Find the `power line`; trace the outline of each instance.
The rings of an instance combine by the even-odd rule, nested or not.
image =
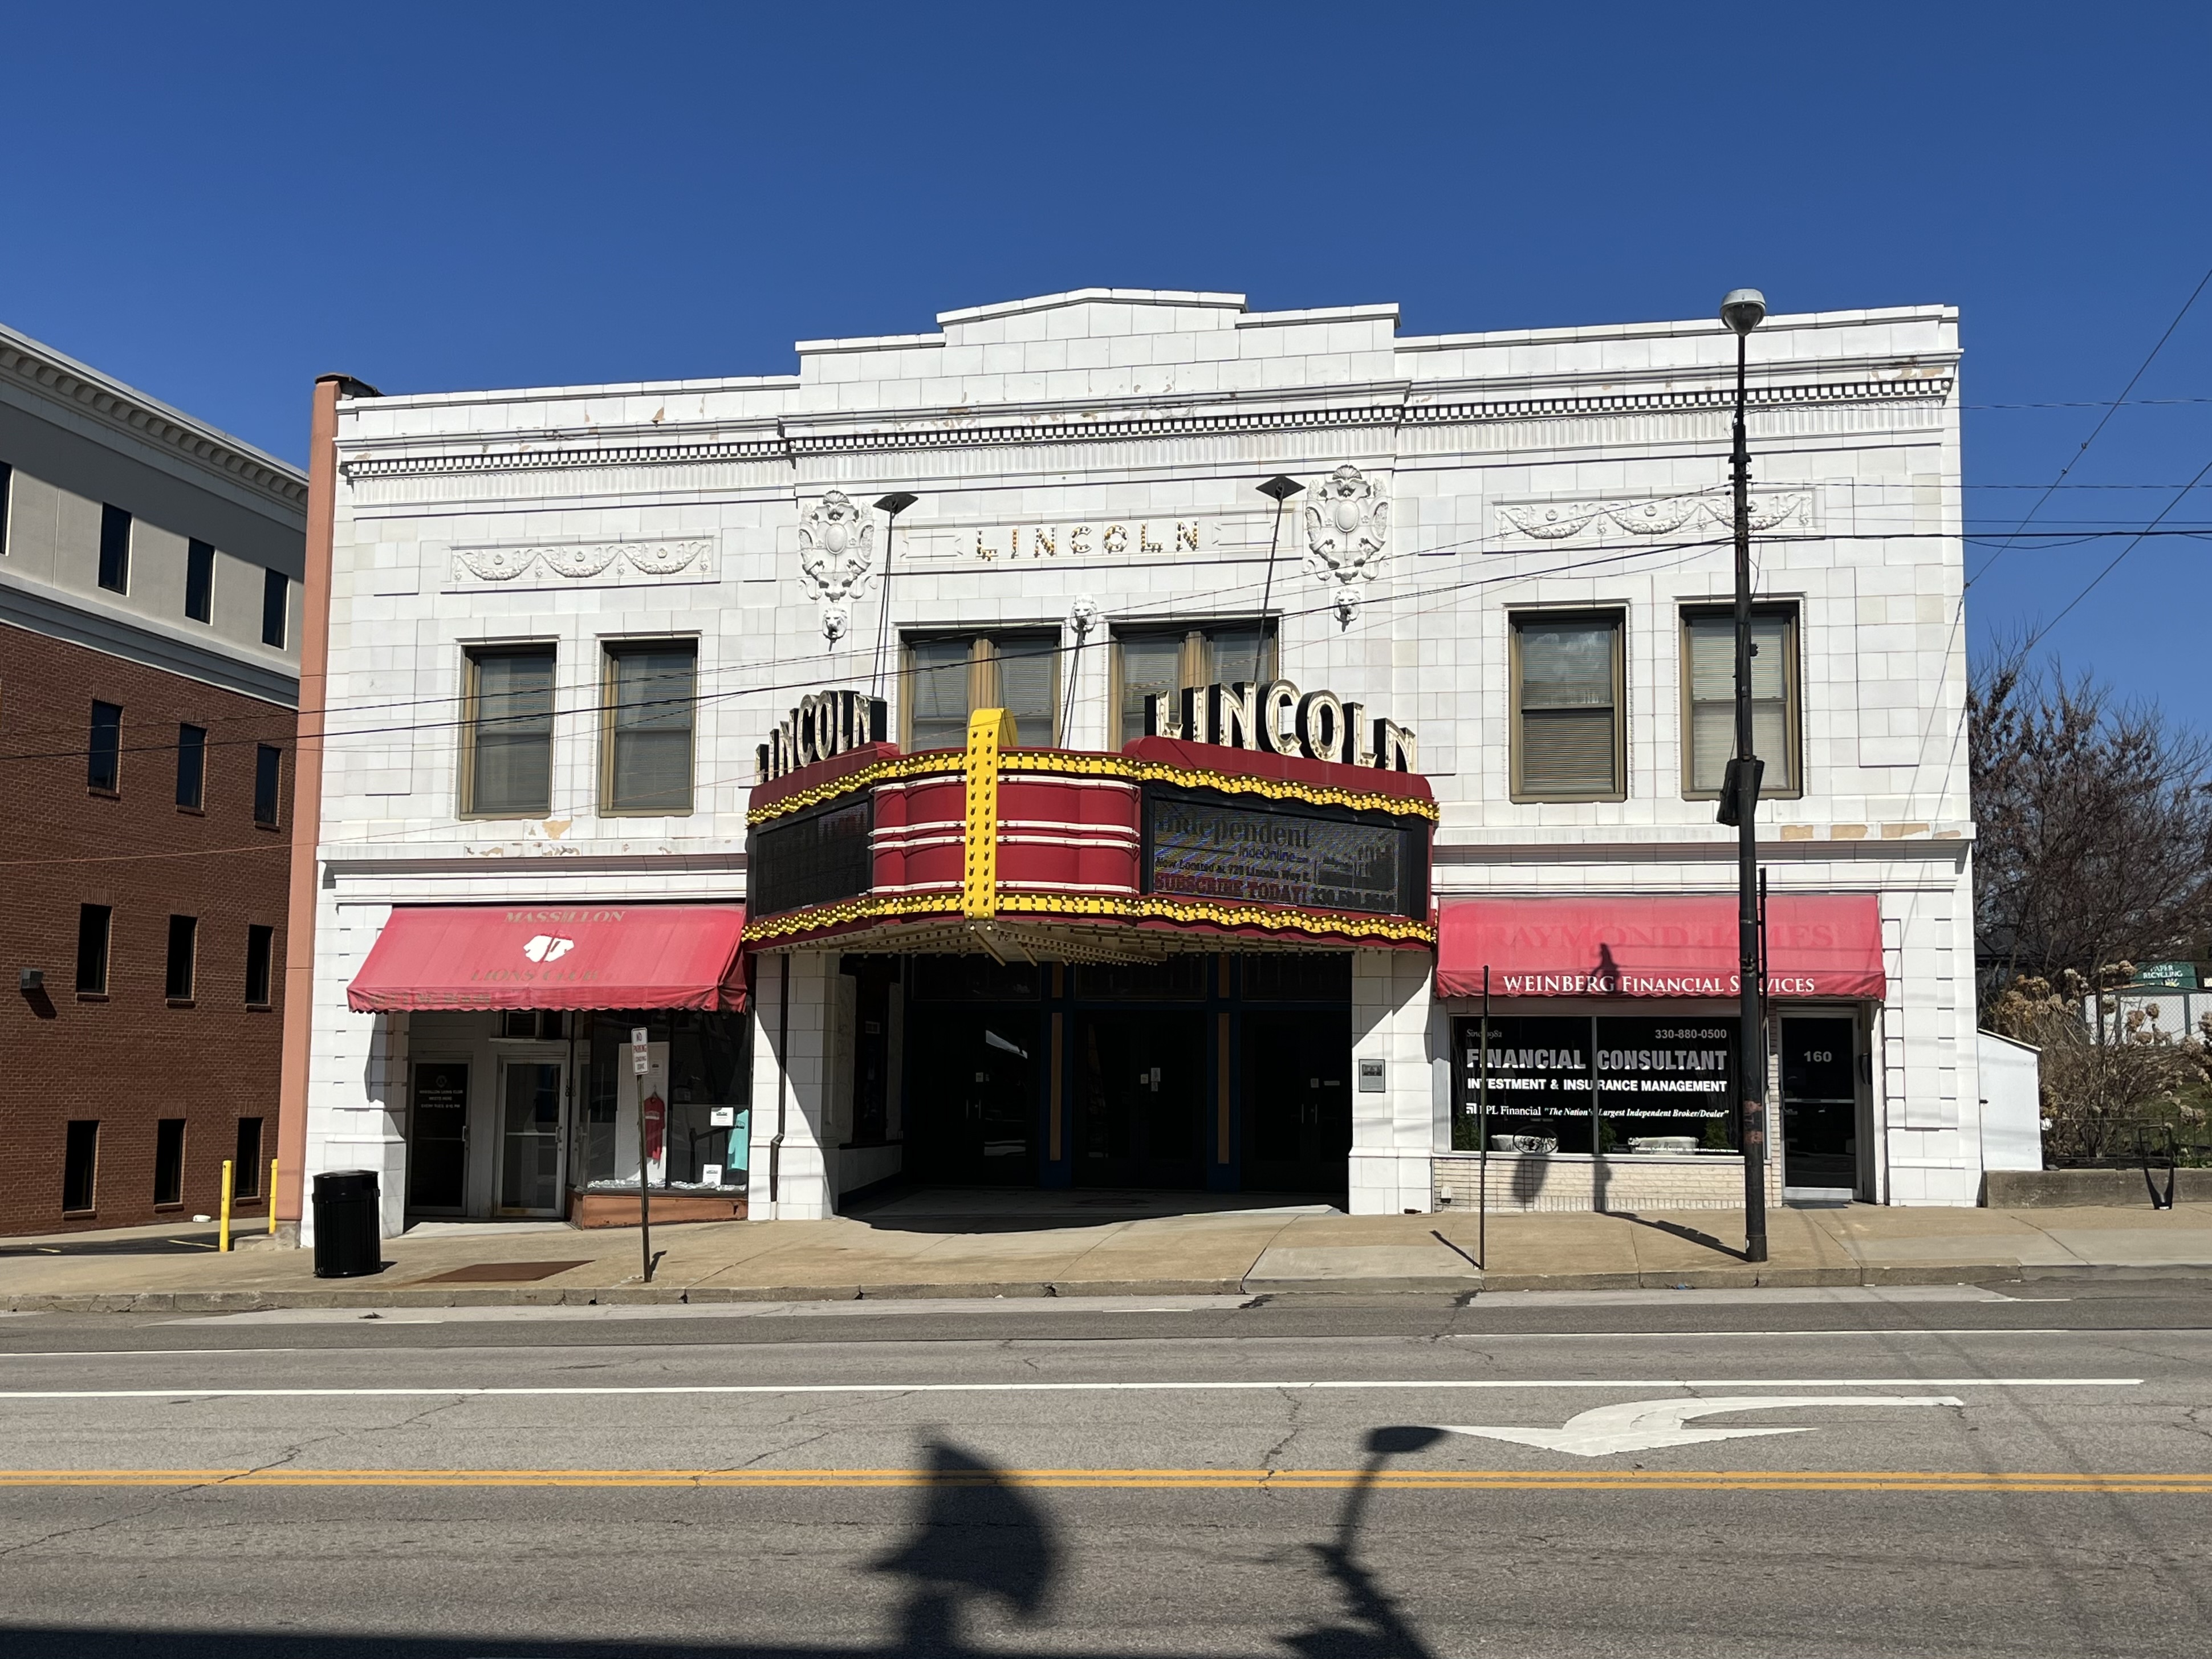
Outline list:
[[[2145,539],[2154,533],[2158,520],[2153,520],[2152,527],[2136,534],[2051,621],[2035,632],[2021,648],[2021,654],[2032,649],[2092,592]],[[2212,461],[2209,461],[2191,483],[2183,488],[2159,516],[2160,520],[2212,471]]]
[[[2022,528],[2030,522],[2096,440],[2120,407],[2125,406],[2128,397],[2212,280],[2212,266],[2209,268],[2121,392],[2120,397],[2112,404],[2051,485],[2019,523]],[[1979,572],[1966,580],[1968,587],[1990,570],[2009,547],[2009,542],[1994,550]]]

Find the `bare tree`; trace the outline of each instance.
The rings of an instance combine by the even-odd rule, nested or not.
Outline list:
[[[2212,790],[2205,782],[2212,750],[2201,735],[2170,726],[2154,705],[2118,702],[2106,684],[2035,664],[2017,649],[2001,652],[1978,670],[1970,692],[1971,782],[1978,836],[1975,855],[1978,968],[1984,1006],[2023,975],[2056,983],[2071,968],[2100,984],[2107,964],[2178,953],[2212,923]]]

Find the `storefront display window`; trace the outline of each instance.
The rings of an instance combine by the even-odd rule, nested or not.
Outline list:
[[[582,1185],[592,1188],[635,1188],[640,1177],[639,1118],[643,1114],[647,1182],[654,1190],[743,1190],[747,1184],[750,1137],[750,1024],[744,1014],[668,1012],[599,1014],[589,1025],[589,1078],[581,1128]],[[647,1072],[640,1079],[632,1065],[631,1033],[641,1027],[647,1032]]]
[[[1737,1022],[1723,1017],[1669,1014],[1660,1016],[1504,1016],[1488,1020],[1488,1111],[1481,1112],[1484,1022],[1469,1018],[1458,1022],[1462,1090],[1453,1138],[1455,1150],[1481,1150],[1481,1126],[1486,1120],[1491,1151],[1650,1156],[1733,1153],[1737,1146],[1737,1115],[1731,1101]]]

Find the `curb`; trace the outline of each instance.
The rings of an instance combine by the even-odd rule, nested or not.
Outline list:
[[[1478,1296],[1486,1291],[1848,1287],[2051,1279],[2212,1275],[2209,1267],[2149,1267],[2096,1264],[2030,1267],[2007,1261],[1817,1267],[1752,1267],[1705,1268],[1674,1273],[1504,1273],[1331,1279],[1218,1279],[1176,1280],[972,1281],[757,1286],[673,1285],[312,1288],[297,1290],[0,1293],[0,1308],[16,1312],[224,1314],[299,1309],[372,1310],[449,1307],[611,1306],[959,1299],[1068,1299],[1156,1296]]]

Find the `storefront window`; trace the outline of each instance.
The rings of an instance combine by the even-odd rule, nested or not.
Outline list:
[[[635,1188],[640,1169],[640,1115],[642,1112],[648,1183],[655,1190],[743,1190],[746,1184],[750,1140],[750,1023],[744,1015],[680,1011],[601,1014],[592,1021],[589,1034],[589,1078],[582,1128],[583,1186],[599,1188]],[[632,1062],[631,1032],[641,1026],[647,1032],[647,1072],[637,1077]]]
[[[1737,1115],[1732,1098],[1736,1022],[1728,1018],[1672,1015],[1614,1017],[1493,1017],[1488,1023],[1488,1111],[1482,1112],[1482,1021],[1459,1022],[1463,1088],[1453,1140],[1455,1150],[1480,1150],[1486,1120],[1491,1151],[1651,1156],[1735,1152],[1737,1146]]]

